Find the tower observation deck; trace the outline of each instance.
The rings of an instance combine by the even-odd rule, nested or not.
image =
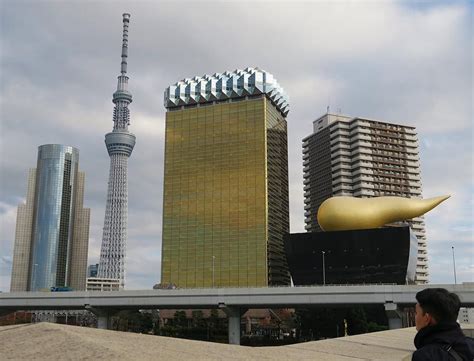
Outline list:
[[[118,84],[112,100],[114,104],[113,119],[114,124],[112,132],[106,134],[105,141],[110,160],[110,167],[103,233],[98,272],[98,277],[120,279],[121,288],[124,288],[125,280],[125,261],[127,237],[128,202],[128,160],[134,148],[136,137],[128,129],[130,122],[130,115],[128,107],[132,100],[132,96],[128,89],[127,63],[128,51],[128,30],[130,14],[124,13],[123,18],[123,31],[121,73],[118,77]]]

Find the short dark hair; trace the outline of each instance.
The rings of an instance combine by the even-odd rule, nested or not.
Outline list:
[[[448,291],[442,288],[428,288],[421,291],[416,294],[416,299],[424,312],[431,314],[438,323],[449,323],[456,322],[460,308],[461,303],[457,294]]]

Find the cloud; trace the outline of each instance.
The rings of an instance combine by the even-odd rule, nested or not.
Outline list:
[[[12,257],[4,256],[0,258],[1,262],[8,265],[12,264]]]
[[[25,198],[28,169],[36,166],[37,146],[48,143],[70,144],[80,149],[80,169],[86,172],[85,207],[91,207],[89,260],[97,263],[100,252],[109,163],[103,136],[112,129],[112,96],[120,66],[121,14],[125,8],[132,14],[129,37],[129,65],[130,89],[133,95],[130,130],[137,135],[137,143],[129,162],[129,208],[128,287],[149,288],[158,281],[160,268],[164,135],[163,91],[169,85],[185,77],[255,66],[273,73],[290,97],[288,125],[291,227],[293,232],[304,231],[301,139],[312,133],[312,121],[324,113],[328,103],[333,111],[340,109],[345,114],[416,126],[421,146],[422,177],[425,197],[448,193],[453,197],[426,216],[429,250],[431,265],[447,265],[431,267],[431,281],[438,282],[450,280],[450,243],[459,249],[459,280],[473,280],[468,271],[474,262],[468,255],[472,241],[472,42],[471,21],[472,7],[469,3],[345,2],[258,2],[252,4],[235,2],[139,2],[111,8],[109,1],[96,1],[85,6],[80,2],[25,2],[7,1],[2,8],[0,39],[2,46],[0,69],[0,179],[1,255],[11,255],[17,205]],[[0,290],[8,290],[9,269],[2,268]]]

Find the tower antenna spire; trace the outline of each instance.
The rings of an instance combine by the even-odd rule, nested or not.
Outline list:
[[[121,74],[124,75],[127,73],[127,68],[128,46],[128,30],[130,15],[129,13],[125,13],[121,16],[123,16],[123,31],[122,46],[122,50],[121,59],[122,57],[121,66]]]

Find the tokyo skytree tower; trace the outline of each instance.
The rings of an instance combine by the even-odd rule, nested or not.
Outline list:
[[[127,236],[128,202],[128,188],[127,171],[128,159],[132,152],[135,144],[135,135],[129,132],[130,116],[128,107],[132,100],[132,96],[128,89],[127,63],[128,49],[128,30],[130,14],[124,13],[123,18],[123,31],[121,73],[118,77],[118,84],[112,100],[115,105],[113,113],[113,131],[105,135],[105,141],[110,160],[110,167],[107,197],[102,240],[98,277],[103,278],[120,279],[121,289],[125,286],[125,260]]]

